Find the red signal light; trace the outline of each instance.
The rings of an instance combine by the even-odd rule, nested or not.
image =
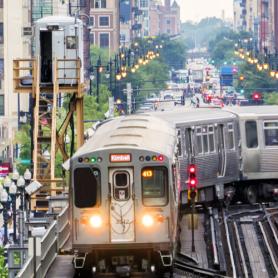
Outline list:
[[[254,92],[252,95],[252,99],[255,100],[260,100],[262,97],[261,93],[257,92]]]
[[[196,166],[192,164],[190,165],[189,166],[189,173],[196,173]]]
[[[195,178],[191,178],[189,182],[191,187],[196,187],[197,185],[197,179]]]

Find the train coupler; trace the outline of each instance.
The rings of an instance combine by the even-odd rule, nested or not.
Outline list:
[[[84,268],[87,255],[87,253],[75,253],[74,256],[73,260],[73,264],[75,269],[82,269]]]

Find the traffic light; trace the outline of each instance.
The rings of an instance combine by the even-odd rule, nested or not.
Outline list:
[[[257,92],[253,92],[252,97],[252,99],[258,101],[256,100],[261,100],[262,96],[261,93]]]
[[[195,200],[197,196],[197,186],[198,182],[196,174],[196,165],[194,164],[190,164],[188,167],[188,200]]]
[[[244,94],[244,89],[240,89],[240,93],[241,95]]]
[[[181,97],[181,105],[185,105],[185,98],[183,94]]]

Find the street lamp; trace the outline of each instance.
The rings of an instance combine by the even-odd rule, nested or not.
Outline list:
[[[16,240],[16,201],[17,187],[15,183],[13,182],[12,182],[9,189],[9,193],[11,197],[12,206],[13,220],[13,241],[15,244]]]
[[[0,201],[3,207],[3,211],[4,229],[4,246],[8,241],[8,194],[6,190],[4,188],[1,192],[0,197]]]
[[[17,185],[20,195],[21,202],[20,206],[19,217],[19,236],[20,246],[24,245],[23,244],[23,235],[24,231],[23,231],[24,213],[24,206],[25,208],[24,201],[25,181],[23,177],[21,176],[20,176],[17,181]]]

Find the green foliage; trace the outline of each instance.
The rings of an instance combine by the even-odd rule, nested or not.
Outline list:
[[[106,48],[100,48],[94,45],[92,45],[90,49],[90,53],[91,63],[92,65],[96,65],[99,58],[100,56],[102,65],[104,65],[108,63],[109,59],[109,50]]]
[[[183,69],[185,65],[187,48],[183,40],[174,40],[164,39],[164,45],[162,50],[161,51],[161,61],[166,64],[167,64],[169,68],[179,69]]]
[[[229,29],[222,20],[214,17],[210,18],[206,18],[200,21],[199,23],[195,24],[191,22],[186,22],[181,25],[182,38],[189,48],[200,47],[208,47],[209,41],[214,39],[218,34],[223,32]]]
[[[241,82],[237,80],[235,82],[235,86],[238,92],[241,88],[244,88],[245,94],[245,96],[249,98],[251,94],[255,91],[258,91],[264,93],[269,93],[273,92],[277,90],[278,84],[277,80],[274,79],[269,76],[268,71],[257,71],[256,67],[247,63],[242,63],[239,67],[239,69],[238,76],[243,75],[245,79]],[[268,94],[264,94],[265,96]]]
[[[20,174],[24,175],[22,174],[25,172],[26,168],[30,168],[30,165],[24,165],[20,163],[21,158],[22,159],[26,159],[31,160],[31,145],[30,128],[31,128],[29,124],[26,124],[21,126],[20,130],[16,133],[15,137],[14,144],[18,144],[18,145],[20,149],[19,161],[17,161],[17,168]]]
[[[8,276],[8,270],[5,264],[4,249],[3,247],[0,247],[0,277],[3,278],[9,277]]]
[[[278,105],[278,92],[274,92],[274,93],[265,94],[264,96],[264,100],[266,104],[273,105]]]

